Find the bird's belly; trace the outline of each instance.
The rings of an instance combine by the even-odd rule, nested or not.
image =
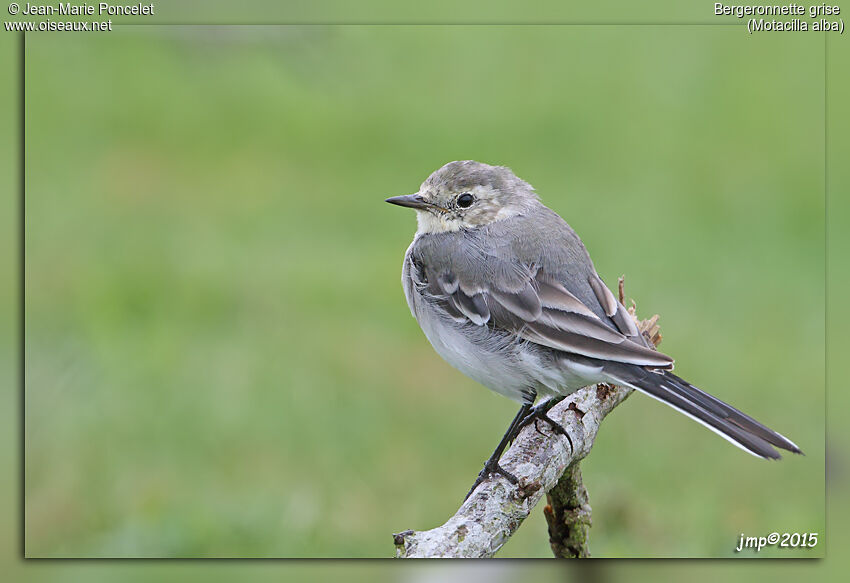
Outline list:
[[[440,316],[435,315],[429,318],[423,318],[420,322],[423,331],[436,352],[449,364],[474,380],[496,392],[520,402],[526,400],[529,388],[533,384],[521,368],[517,367],[511,355],[505,351],[500,351],[491,346],[482,338],[484,330],[478,331],[469,329],[469,325],[456,325],[442,321]],[[471,336],[469,332],[480,332]]]
[[[591,384],[585,370],[574,370],[569,362],[554,356],[552,352],[538,350],[516,340],[512,335],[495,331],[490,327],[455,323],[430,306],[421,306],[430,312],[426,316],[418,319],[424,333],[436,351],[444,360],[467,376],[494,391],[519,402],[525,402],[537,395],[545,397],[568,394],[581,387]]]

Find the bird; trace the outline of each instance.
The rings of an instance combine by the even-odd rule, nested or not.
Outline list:
[[[568,434],[545,414],[556,403],[582,387],[603,383],[629,387],[656,399],[687,415],[743,450],[759,458],[780,459],[779,449],[802,454],[796,443],[672,373],[674,359],[656,350],[637,328],[629,312],[603,282],[579,236],[562,217],[542,203],[534,188],[505,166],[495,166],[471,160],[449,162],[432,173],[414,194],[390,197],[385,202],[416,210],[418,228],[402,262],[402,284],[408,307],[435,351],[449,364],[482,385],[521,404],[501,441],[482,469],[467,497],[484,481],[497,474],[516,484],[517,478],[498,464],[500,456],[522,427],[535,419],[547,420],[557,433]]]

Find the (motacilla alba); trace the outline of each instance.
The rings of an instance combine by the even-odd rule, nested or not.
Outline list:
[[[679,410],[756,457],[778,459],[780,455],[773,446],[801,454],[795,443],[673,374],[673,359],[655,350],[638,331],[629,313],[600,279],[580,238],[560,216],[542,204],[531,186],[513,174],[509,168],[470,161],[454,161],[430,174],[416,194],[392,197],[386,202],[416,209],[419,228],[403,260],[402,281],[409,308],[433,347],[447,362],[481,384],[523,405],[470,491],[494,472],[515,483],[516,478],[497,464],[504,449],[524,424],[534,418],[543,418],[553,404],[579,388],[601,382],[632,387]],[[538,397],[545,401],[533,408]],[[549,420],[555,430],[564,430]]]

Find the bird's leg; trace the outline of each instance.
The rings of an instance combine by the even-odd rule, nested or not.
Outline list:
[[[548,423],[554,432],[565,436],[570,443],[571,449],[574,447],[570,436],[562,426],[547,415],[548,411],[566,398],[566,396],[552,397],[534,407],[529,402],[522,406],[491,456],[487,461],[464,500],[468,499],[474,490],[492,474],[498,474],[503,476],[512,484],[518,484],[518,478],[500,466],[498,462],[507,445],[514,440],[522,429],[531,422],[542,420]]]
[[[474,490],[492,474],[496,473],[505,477],[510,483],[514,484],[518,483],[518,478],[500,466],[498,462],[507,445],[514,439],[524,425],[532,409],[531,403],[522,404],[522,406],[491,456],[487,461],[478,476],[475,482],[463,500],[467,500]]]

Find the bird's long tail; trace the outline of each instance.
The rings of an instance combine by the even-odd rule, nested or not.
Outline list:
[[[782,435],[770,429],[747,415],[703,391],[677,376],[667,371],[655,372],[633,365],[616,366],[609,373],[621,384],[630,386],[669,405],[704,425],[737,446],[758,457],[769,459],[780,459],[780,455],[773,446],[796,453],[802,453],[798,446]]]

